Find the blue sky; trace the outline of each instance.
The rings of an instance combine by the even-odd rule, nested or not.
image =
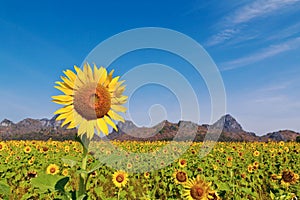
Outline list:
[[[300,71],[300,0],[252,0],[230,1],[129,1],[123,2],[85,1],[53,1],[8,1],[0,3],[0,64],[2,72],[0,76],[0,89],[2,98],[0,100],[0,120],[7,118],[16,122],[26,117],[37,118],[50,117],[58,106],[51,102],[51,96],[59,93],[53,87],[55,81],[59,80],[63,70],[71,67],[75,64],[80,65],[90,51],[102,41],[120,32],[139,27],[160,27],[172,29],[184,33],[202,45],[210,55],[219,69],[223,79],[227,97],[227,112],[236,117],[245,129],[260,134],[281,129],[291,129],[300,132],[300,92],[300,83],[299,79]],[[197,77],[188,67],[187,63],[165,52],[147,50],[143,52],[136,52],[123,57],[116,61],[112,66],[120,74],[138,64],[152,62],[163,63],[174,67],[185,66],[181,72],[191,83],[198,97],[202,114],[201,123],[208,123],[210,107],[209,102],[209,96],[201,77]],[[166,91],[164,96],[155,95],[164,89],[154,85],[139,90],[130,104],[137,109],[133,113],[138,111],[145,112],[152,105],[157,103],[165,104],[167,111],[173,111],[168,116],[171,121],[178,121],[178,105],[173,95]],[[119,70],[117,66],[124,66]]]

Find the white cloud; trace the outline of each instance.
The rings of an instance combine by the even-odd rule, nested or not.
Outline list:
[[[271,40],[276,40],[288,38],[300,33],[300,24],[299,22],[297,23],[292,25],[282,30],[279,30],[276,34],[272,35],[271,35],[266,39],[270,41]]]
[[[253,63],[257,62],[276,55],[284,52],[298,48],[300,45],[300,37],[297,37],[276,45],[272,45],[267,48],[264,49],[251,55],[248,55],[244,57],[240,58],[221,64],[223,67],[224,65],[223,70],[229,70],[244,66]]]
[[[238,33],[239,33],[240,30],[238,29],[226,29],[222,31],[212,37],[211,38],[206,44],[206,45],[211,46],[215,46],[213,45],[219,44],[231,38],[232,38],[232,36]]]
[[[241,32],[245,24],[255,19],[263,17],[274,14],[277,14],[282,10],[294,4],[295,3],[300,2],[300,0],[256,0],[252,1],[244,6],[242,6],[237,9],[219,23],[222,24],[223,30],[209,38],[205,45],[209,46],[213,46],[224,42],[233,38],[237,34]]]
[[[293,4],[297,2],[299,2],[299,0],[257,0],[253,2],[252,3],[245,6],[236,11],[233,15],[228,17],[228,21],[234,25],[242,23],[245,23],[256,18],[265,16],[271,14],[269,13],[274,13],[274,11],[276,11],[285,7]]]

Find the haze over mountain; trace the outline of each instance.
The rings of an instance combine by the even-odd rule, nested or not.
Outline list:
[[[300,136],[299,133],[289,130],[281,130],[267,134],[262,136],[258,136],[254,133],[245,131],[235,118],[228,114],[221,117],[218,121],[211,125],[203,124],[202,126],[189,121],[180,121],[177,123],[172,123],[166,120],[150,128],[144,127],[136,127],[133,122],[129,121],[121,122],[117,124],[119,131],[117,132],[113,130],[107,137],[107,139],[124,141],[125,140],[151,141],[162,140],[178,140],[183,141],[188,140],[203,141],[208,131],[212,131],[217,129],[222,130],[220,135],[217,141],[266,141],[270,140],[279,141],[295,141],[297,136]],[[44,140],[51,138],[54,140],[59,140],[74,139],[76,133],[76,129],[67,130],[65,127],[61,127],[62,121],[57,121],[55,120],[57,116],[50,119],[42,118],[44,119],[34,119],[28,118],[16,123],[15,123],[5,118],[0,124],[0,138],[3,140],[8,140],[12,139],[23,140],[29,139]]]

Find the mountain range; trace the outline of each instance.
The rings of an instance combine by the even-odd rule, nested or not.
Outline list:
[[[107,139],[124,141],[125,140],[150,141],[164,140],[169,141],[175,138],[182,141],[192,139],[195,141],[203,141],[208,131],[213,133],[216,129],[221,130],[218,141],[261,141],[265,142],[270,140],[277,141],[295,141],[300,134],[294,131],[288,130],[281,130],[267,134],[262,136],[258,136],[254,133],[245,131],[235,118],[228,114],[221,117],[218,121],[211,125],[204,124],[199,125],[189,121],[180,121],[177,123],[173,123],[166,120],[150,128],[142,127],[137,127],[132,121],[119,122],[117,125],[119,131],[117,132],[113,130],[107,137]],[[56,121],[56,115],[50,119],[42,118],[44,119],[34,119],[28,118],[16,123],[15,123],[5,118],[0,124],[0,139],[3,140],[46,140],[50,138],[54,140],[74,140],[76,133],[76,129],[71,129],[69,130],[64,127],[61,127],[62,121]]]

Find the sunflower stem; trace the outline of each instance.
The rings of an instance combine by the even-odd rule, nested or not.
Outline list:
[[[79,197],[85,194],[86,194],[86,190],[87,176],[86,169],[88,153],[89,140],[88,139],[83,137],[82,140],[83,153],[82,162],[81,170],[85,171],[80,173],[79,182],[79,188],[78,195]]]
[[[120,196],[121,186],[118,191],[117,198],[119,200],[120,198]]]

